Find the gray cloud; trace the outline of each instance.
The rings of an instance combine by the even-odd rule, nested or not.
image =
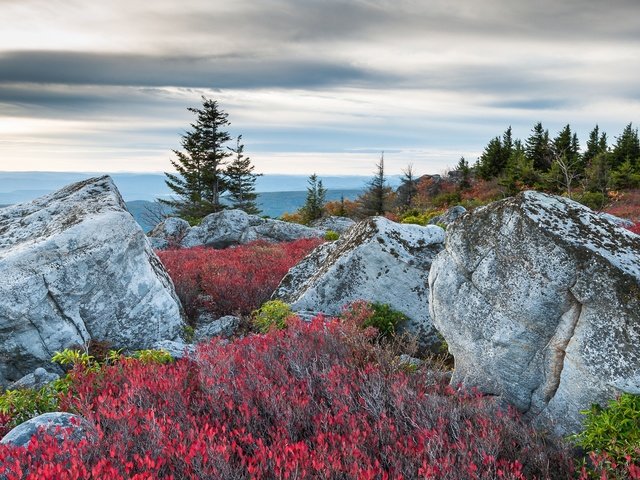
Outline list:
[[[291,88],[306,88],[349,83],[366,83],[371,80],[390,76],[345,64],[314,59],[272,59],[227,57],[163,57],[134,54],[129,55],[76,52],[29,51],[25,52],[7,52],[0,55],[0,82],[40,83],[135,86],[170,86],[204,88],[263,88],[268,87]]]

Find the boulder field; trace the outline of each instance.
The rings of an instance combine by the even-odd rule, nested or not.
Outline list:
[[[535,422],[560,434],[571,433],[581,429],[582,411],[594,403],[603,403],[623,392],[640,394],[640,238],[574,201],[537,192],[524,192],[517,196],[474,210],[449,226],[445,248],[434,260],[429,277],[431,319],[444,337],[456,361],[452,383],[478,388],[486,393],[498,396],[515,406]]]
[[[198,246],[221,248],[247,243],[258,240],[277,242],[290,241],[303,238],[322,237],[326,234],[324,230],[278,220],[266,219],[256,215],[250,215],[241,210],[230,209],[207,215],[198,226],[191,227],[186,220],[170,217],[156,226],[149,235],[151,241],[154,248],[163,249],[170,247],[182,247],[186,248]]]
[[[183,330],[183,313],[171,280],[152,248],[143,231],[128,212],[116,187],[108,175],[79,182],[33,201],[0,209],[0,353],[0,388],[41,367],[47,367],[54,352],[75,345],[84,345],[92,339],[109,341],[114,347],[134,349],[149,348],[155,341],[177,339]]]

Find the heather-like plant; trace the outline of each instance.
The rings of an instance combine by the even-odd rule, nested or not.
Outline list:
[[[273,328],[282,329],[286,327],[287,319],[293,315],[291,308],[287,303],[279,300],[273,300],[265,303],[257,310],[252,313],[252,319],[254,327],[260,332],[265,333]]]
[[[401,367],[357,360],[367,358],[386,358],[375,351],[385,347],[368,342],[367,332],[354,324],[320,318],[308,324],[292,318],[286,330],[271,330],[265,335],[252,335],[229,343],[218,339],[199,346],[195,357],[164,365],[127,360],[92,371],[78,365],[70,374],[74,385],[61,402],[61,408],[80,414],[96,426],[97,436],[79,443],[68,440],[62,444],[44,436],[26,450],[0,444],[1,472],[10,480],[29,478],[46,480],[167,478],[176,479],[377,479],[566,479],[571,473],[571,462],[565,450],[523,424],[516,413],[502,410],[476,393],[456,392],[438,376],[404,372]]]
[[[200,310],[205,310],[218,317],[226,315],[248,315],[269,299],[275,289],[287,271],[323,241],[313,238],[277,244],[260,241],[245,245],[221,250],[198,247],[190,249],[159,251],[158,254],[166,267],[173,281],[178,295],[189,318],[194,322]]]

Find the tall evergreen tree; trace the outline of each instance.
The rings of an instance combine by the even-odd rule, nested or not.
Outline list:
[[[219,107],[218,103],[203,96],[203,108],[187,108],[196,115],[196,121],[191,124],[191,129],[182,136],[181,145],[184,151],[173,150],[178,159],[170,161],[178,174],[166,173],[166,184],[178,197],[171,200],[164,200],[161,202],[173,208],[178,215],[196,221],[210,213],[221,211],[224,207],[220,200],[227,187],[224,176],[224,167],[226,160],[231,154],[224,146],[231,138],[226,129],[230,124],[227,119],[228,115]]]
[[[244,145],[241,143],[242,135],[237,137],[235,148],[228,148],[234,155],[232,162],[228,164],[225,170],[226,183],[231,203],[231,207],[242,210],[249,214],[259,214],[260,210],[257,204],[257,195],[255,191],[255,185],[257,177],[262,175],[253,173],[254,167],[251,162],[250,158],[244,155]]]
[[[308,224],[322,217],[326,200],[326,189],[323,187],[322,180],[318,178],[315,173],[309,177],[308,181],[307,194],[305,203],[301,210],[304,222]]]
[[[608,150],[607,137],[605,132],[600,133],[599,126],[597,124],[589,135],[589,137],[586,143],[586,149],[583,155],[583,163],[585,167],[589,166],[594,158],[599,154],[604,153]]]
[[[480,157],[476,166],[476,172],[483,180],[489,180],[499,175],[504,169],[505,165],[503,165],[504,156],[502,142],[500,137],[495,137],[490,140]]]
[[[552,161],[552,155],[551,146],[549,140],[549,132],[543,128],[542,123],[539,122],[533,127],[531,135],[525,140],[525,151],[528,159],[532,162],[535,169],[544,172],[548,171],[550,169]]]
[[[640,162],[640,143],[638,135],[638,129],[634,129],[631,123],[629,123],[620,136],[616,138],[616,144],[613,146],[610,157],[611,166],[615,169],[619,167],[624,163],[628,161],[634,169]]]
[[[376,171],[375,175],[368,185],[368,188],[360,198],[360,202],[362,206],[363,213],[366,215],[384,215],[387,209],[388,198],[391,192],[387,184],[384,169],[384,152],[382,152],[379,163],[376,166]]]
[[[455,170],[457,173],[459,181],[458,182],[458,190],[464,190],[471,188],[471,169],[466,159],[462,156],[459,160]]]

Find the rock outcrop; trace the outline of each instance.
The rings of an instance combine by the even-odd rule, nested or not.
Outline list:
[[[437,226],[422,227],[395,223],[382,217],[376,217],[363,221],[352,227],[337,241],[321,245],[289,271],[272,297],[290,303],[294,310],[322,311],[327,314],[338,314],[344,304],[360,299],[388,304],[409,317],[409,322],[402,328],[411,333],[416,334],[423,348],[431,348],[440,343],[429,317],[427,276],[433,258],[442,249],[445,235],[444,230]]]
[[[7,386],[7,390],[26,389],[32,389],[36,390],[40,389],[46,385],[59,379],[61,377],[56,373],[49,373],[46,369],[39,367],[34,370],[34,372],[26,375],[20,379]]]
[[[123,201],[111,179],[106,176],[82,181],[30,202],[0,209],[0,348],[0,387],[20,378],[40,366],[47,366],[54,352],[74,345],[87,343],[91,339],[106,340],[114,346],[132,349],[146,348],[158,340],[178,338],[182,331],[182,310],[171,280],[150,245],[144,233],[126,209]]]
[[[277,242],[297,240],[302,238],[323,237],[326,231],[277,220],[267,219],[254,215],[250,215],[240,210],[223,210],[223,211],[207,215],[199,226],[189,227],[185,221],[173,218],[167,219],[154,228],[150,235],[154,245],[159,248],[165,248],[170,245],[185,247],[206,246],[217,248],[223,248],[234,245],[243,244],[258,240]]]
[[[477,209],[449,227],[445,249],[433,262],[429,278],[431,315],[435,325],[443,335],[455,359],[454,384],[460,383],[506,399],[535,422],[564,435],[581,429],[581,412],[595,402],[604,402],[622,392],[640,394],[640,238],[602,218],[584,206],[567,199],[534,192],[525,192],[517,196]]]

